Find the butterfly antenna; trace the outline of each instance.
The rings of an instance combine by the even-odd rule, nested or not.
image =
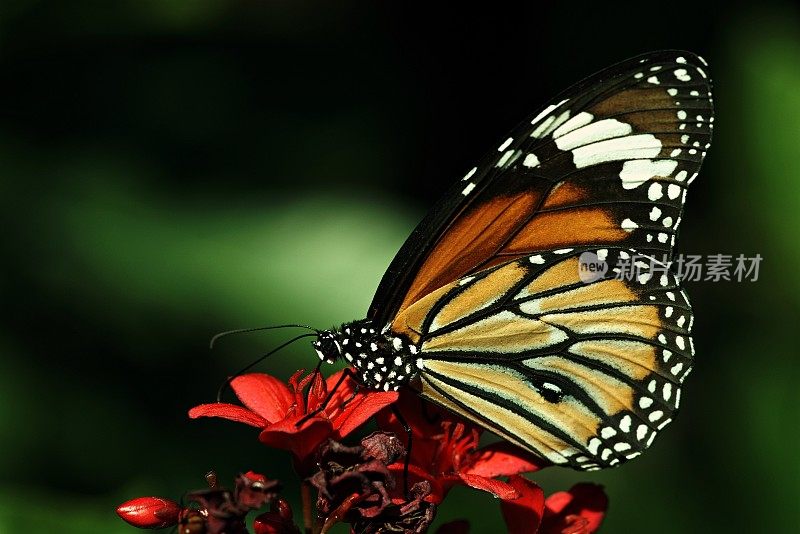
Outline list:
[[[240,370],[226,380],[219,389],[217,395],[217,402],[221,402],[222,395],[234,379],[240,376],[244,373],[276,352],[297,341],[304,338],[317,336],[317,332],[313,333],[308,333],[299,335],[283,343],[267,353],[263,355]]]
[[[209,348],[213,349],[215,344],[219,339],[235,334],[246,333],[276,329],[291,328],[304,328],[312,331],[318,334],[319,330],[313,328],[307,325],[293,324],[286,324],[282,325],[259,327],[238,329],[222,332],[217,334],[212,337],[209,344]]]

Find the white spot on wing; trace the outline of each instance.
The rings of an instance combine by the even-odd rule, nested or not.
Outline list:
[[[636,159],[624,162],[622,170],[619,175],[624,189],[633,189],[656,176],[668,177],[674,171],[677,166],[677,162],[673,160],[663,160]]]
[[[572,151],[574,163],[577,168],[583,168],[610,161],[647,158],[652,158],[658,155],[662,146],[661,141],[652,134],[635,135],[605,140],[576,148]]]
[[[496,167],[504,167],[511,164],[515,160],[518,158],[521,152],[513,150],[508,150],[501,156],[496,164]]]
[[[569,117],[571,111],[567,110],[557,116],[551,116],[546,120],[532,132],[531,137],[540,138],[544,137],[548,135],[566,121]]]
[[[553,131],[553,138],[558,138],[578,128],[580,128],[592,122],[594,118],[592,114],[585,112],[580,112]]]
[[[562,150],[571,150],[575,148],[588,145],[600,141],[629,135],[632,131],[631,125],[619,121],[615,119],[606,119],[577,128],[559,137],[555,138],[557,147]]]
[[[475,184],[473,183],[469,183],[462,191],[462,195],[466,196],[475,188]]]
[[[509,137],[508,139],[501,144],[498,148],[498,152],[502,152],[513,142],[513,138]]]
[[[664,414],[664,412],[660,410],[655,410],[649,414],[648,419],[652,422],[654,422],[661,418]]]
[[[630,415],[626,415],[621,419],[619,427],[622,431],[626,433],[630,431],[632,419]]]
[[[532,125],[536,125],[539,121],[551,112],[565,103],[569,99],[565,99],[558,103],[553,105],[549,105],[532,119],[531,122]]]
[[[522,162],[523,166],[530,168],[537,167],[540,163],[540,162],[536,155],[532,153],[528,153]]]
[[[655,182],[650,185],[648,189],[648,198],[652,201],[656,201],[663,197],[663,189],[661,183]]]
[[[651,221],[657,221],[661,215],[662,213],[661,209],[659,207],[655,206],[654,206],[651,211],[649,215],[649,217]]]
[[[676,78],[681,81],[686,82],[687,82],[691,80],[691,76],[689,76],[687,70],[685,69],[676,69],[674,72]]]

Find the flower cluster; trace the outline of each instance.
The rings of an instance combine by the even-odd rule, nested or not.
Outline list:
[[[252,529],[258,534],[326,534],[336,523],[348,523],[352,534],[391,532],[421,534],[429,531],[439,507],[453,487],[461,484],[498,497],[508,533],[517,534],[588,534],[598,530],[608,503],[601,486],[580,483],[566,492],[555,493],[546,498],[541,488],[523,475],[547,466],[542,460],[504,441],[480,446],[481,429],[444,410],[431,406],[412,393],[361,391],[353,381],[339,372],[325,379],[316,371],[309,374],[299,370],[285,383],[272,376],[253,373],[234,378],[230,385],[242,405],[217,402],[191,408],[189,417],[220,417],[259,428],[259,441],[270,447],[289,451],[300,482],[303,507],[302,529],[297,526],[288,502],[279,497],[279,484],[253,472],[238,476],[233,492],[217,487],[214,480],[209,489],[189,494],[187,508],[167,499],[152,497],[137,498],[118,507],[120,517],[139,528],[160,528],[179,525],[179,534],[246,533],[245,515],[269,505],[271,509],[256,517]],[[378,430],[348,445],[345,439],[372,418],[376,421]],[[467,521],[456,521],[438,527],[437,534],[463,534],[470,530]]]
[[[291,509],[287,503],[278,497],[279,483],[256,473],[250,472],[238,476],[233,491],[217,486],[215,473],[211,472],[205,476],[210,486],[206,489],[192,492],[187,495],[189,504],[184,507],[171,500],[158,497],[142,497],[125,502],[117,508],[118,515],[130,524],[140,528],[153,529],[178,526],[180,534],[202,534],[209,533],[246,534],[245,516],[251,511],[259,509],[271,503],[272,511],[261,515],[256,519],[257,523],[265,523],[273,520],[276,515],[282,518],[286,527],[281,530],[256,528],[256,532],[260,534],[283,532],[287,534],[291,533]]]

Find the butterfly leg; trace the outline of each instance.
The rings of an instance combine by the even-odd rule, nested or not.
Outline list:
[[[404,494],[407,499],[409,494],[408,483],[408,471],[413,442],[412,439],[412,432],[411,428],[393,403],[391,407],[393,413],[403,428],[407,435],[407,441],[406,452],[404,461],[403,480]]]
[[[356,384],[353,391],[352,395],[347,399],[342,402],[342,409],[344,409],[358,394],[360,390],[361,385],[360,384]]]

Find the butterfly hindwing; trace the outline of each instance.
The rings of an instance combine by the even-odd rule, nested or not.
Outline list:
[[[681,218],[686,189],[696,175],[710,142],[713,117],[710,83],[705,62],[693,53],[663,50],[625,61],[578,83],[515,129],[453,188],[417,228],[395,258],[379,286],[368,316],[383,326],[408,307],[450,283],[481,270],[536,252],[576,246],[606,245],[632,248],[657,257],[670,256]]]
[[[412,304],[395,319],[390,331],[409,338],[420,347],[423,368],[417,386],[423,396],[556,463],[588,470],[613,466],[639,455],[671,419],[679,404],[681,383],[690,371],[693,351],[690,334],[692,319],[690,306],[675,277],[658,261],[624,248],[591,249],[592,255],[611,267],[605,278],[589,279],[581,278],[581,254],[589,251],[586,247],[533,254],[467,276]],[[632,280],[613,278],[625,273],[624,262],[634,266]]]

